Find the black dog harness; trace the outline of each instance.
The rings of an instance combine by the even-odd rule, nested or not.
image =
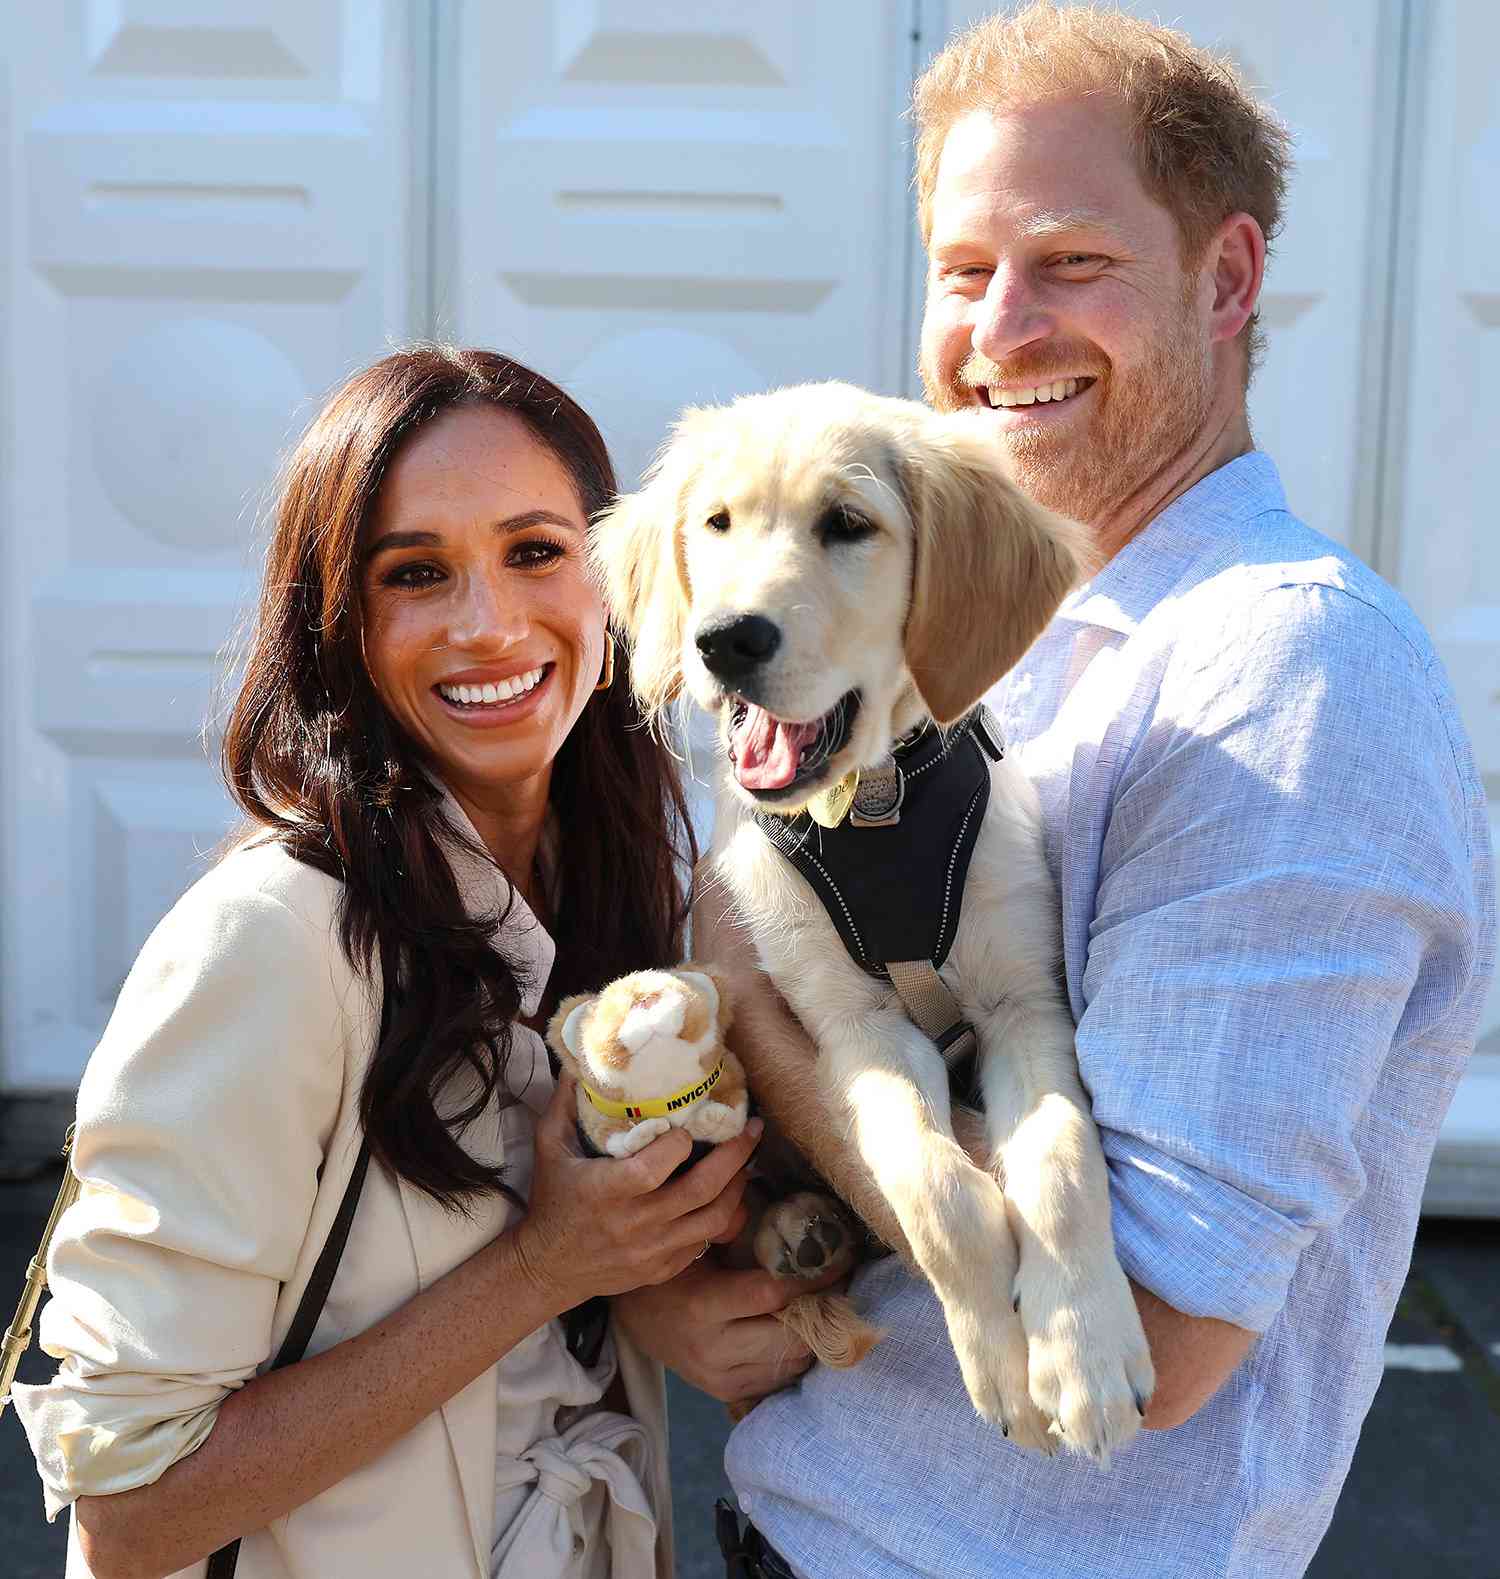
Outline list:
[[[849,815],[832,829],[820,826],[806,811],[791,820],[760,811],[754,817],[764,834],[813,886],[853,960],[870,975],[893,985],[909,1017],[934,1041],[961,1090],[976,1048],[975,1036],[938,972],[948,957],[957,929],[967,872],[990,793],[990,764],[1003,759],[1003,746],[994,720],[982,704],[946,733],[930,723],[894,746],[891,756],[876,769],[861,771]]]

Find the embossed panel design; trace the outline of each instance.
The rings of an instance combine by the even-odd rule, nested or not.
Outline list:
[[[92,969],[76,985],[75,1013],[91,1018],[100,1000],[111,1001],[126,977],[144,939],[176,901],[185,885],[208,868],[233,810],[225,792],[186,764],[154,761],[147,766],[128,760],[84,764],[78,774],[80,793],[88,798],[92,893],[85,886],[73,896],[84,935],[93,937]]]
[[[601,423],[623,482],[633,483],[683,407],[804,380],[843,378],[894,394],[912,389],[908,172],[902,111],[909,93],[915,0],[838,0],[746,6],[735,0],[567,0],[503,10],[479,0],[463,0],[441,53],[457,63],[457,93],[439,98],[440,148],[452,148],[453,192],[439,207],[437,321],[447,331],[510,351],[562,381]],[[707,799],[700,782],[694,795],[695,821],[707,833]],[[695,755],[700,780],[712,747]]]
[[[802,379],[844,377],[893,392],[904,387],[910,352],[904,302],[906,175],[900,114],[909,85],[911,0],[752,7],[720,0],[685,8],[668,0],[567,0],[505,12],[475,0],[462,6],[448,50],[459,63],[459,91],[447,108],[456,169],[451,230],[439,255],[439,322],[519,355],[567,383],[600,419],[624,477],[638,473],[683,405]]]
[[[81,36],[82,49],[70,52],[70,66],[93,79],[94,90],[139,95],[161,89],[174,94],[193,83],[205,84],[214,98],[305,90],[336,98],[336,80],[348,52],[338,4],[306,4],[299,0],[231,0],[206,7],[198,0],[73,0],[69,8],[81,15],[67,27],[70,38]]]
[[[254,526],[278,458],[324,388],[410,331],[410,8],[319,0],[70,0],[30,9],[27,28],[11,32],[13,185],[7,192],[6,365],[15,438],[0,516],[5,573],[4,831],[9,907],[4,918],[3,1082],[63,1086],[76,1078],[145,932],[194,875],[228,823],[228,804],[200,740],[221,650],[252,595],[258,554]]]

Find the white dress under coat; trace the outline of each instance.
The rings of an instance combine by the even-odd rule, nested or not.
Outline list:
[[[232,852],[186,894],[154,932],[134,966],[80,1087],[74,1161],[83,1189],[54,1237],[40,1340],[62,1366],[48,1386],[16,1388],[16,1406],[39,1463],[49,1519],[77,1498],[148,1485],[207,1438],[224,1396],[269,1365],[287,1330],[340,1204],[359,1149],[358,1097],[378,1026],[380,986],[354,973],[336,936],[339,884],[263,841]],[[569,1357],[556,1321],[536,1331],[369,1465],[263,1530],[244,1537],[236,1579],[308,1579],[312,1576],[570,1579],[670,1579],[672,1564],[663,1372],[615,1331],[591,1373]],[[468,1216],[449,1212],[372,1161],[340,1267],[308,1351],[313,1355],[374,1324],[490,1242],[517,1214],[500,1194],[487,1195]],[[473,1156],[506,1165],[508,1182],[524,1196],[530,1187],[534,1122],[554,1085],[540,1038],[516,1025],[507,1079],[521,1103],[485,1115],[462,1134]],[[523,1013],[535,1014],[554,957],[551,938],[495,868],[457,850],[451,859],[471,914],[492,914],[511,903],[498,946],[525,973]],[[618,1365],[631,1417],[596,1408]],[[76,1539],[70,1543],[67,1579],[89,1579]],[[452,800],[447,815],[473,837]]]

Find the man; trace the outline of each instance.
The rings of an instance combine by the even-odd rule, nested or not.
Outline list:
[[[1440,1123],[1471,1047],[1493,955],[1493,902],[1484,798],[1442,668],[1410,610],[1369,571],[1291,516],[1270,458],[1253,450],[1245,410],[1266,244],[1280,223],[1286,137],[1229,72],[1179,35],[1107,12],[1034,7],[958,38],[917,89],[919,209],[930,262],[921,372],[939,409],[982,408],[1023,487],[1092,527],[1103,563],[989,700],[1043,800],[1048,856],[1063,895],[1063,954],[1082,1070],[1110,1163],[1113,1224],[1159,1377],[1142,1434],[1105,1475],[1077,1456],[1022,1453],[972,1413],[931,1291],[895,1256],[864,1270],[853,1287],[886,1340],[853,1372],[819,1370],[755,1408],[731,1439],[727,1464],[765,1574],[1278,1579],[1303,1572],[1325,1530],[1380,1374],[1383,1339],[1408,1263],[1424,1179]],[[620,1317],[700,1384],[725,1395],[774,1356],[752,1285],[703,1268]],[[781,1123],[880,1232],[891,1219],[806,1097],[808,1044],[751,985],[736,928],[705,913],[697,952],[740,963],[741,1043]]]

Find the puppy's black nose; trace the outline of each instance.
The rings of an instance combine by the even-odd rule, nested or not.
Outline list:
[[[748,613],[725,615],[706,623],[698,629],[694,640],[706,666],[718,679],[730,680],[742,678],[772,657],[780,645],[781,633],[773,622],[761,615]]]

